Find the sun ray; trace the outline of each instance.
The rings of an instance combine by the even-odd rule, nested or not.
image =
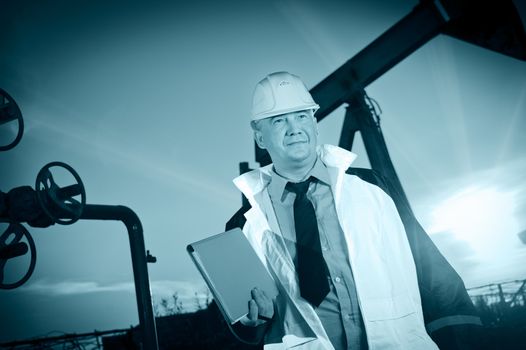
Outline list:
[[[431,69],[431,77],[435,86],[439,103],[441,107],[441,112],[447,133],[443,137],[450,137],[451,147],[448,151],[452,157],[455,157],[456,165],[464,172],[468,172],[472,170],[471,158],[469,153],[470,149],[467,136],[467,129],[465,113],[463,106],[461,93],[459,85],[459,81],[456,70],[456,65],[452,48],[452,40],[444,37],[438,37],[432,41],[432,44],[429,57]]]
[[[525,117],[526,113],[526,83],[521,90],[520,94],[518,95],[517,102],[514,107],[513,112],[510,117],[508,124],[495,161],[495,166],[499,166],[505,158],[510,146],[511,141],[518,133],[522,133],[525,131],[518,127],[520,119]]]

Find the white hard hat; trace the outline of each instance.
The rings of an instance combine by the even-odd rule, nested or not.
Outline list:
[[[318,110],[319,106],[314,100],[303,82],[298,76],[285,72],[277,72],[268,75],[257,84],[254,91],[251,118],[254,121],[282,114],[309,109]]]

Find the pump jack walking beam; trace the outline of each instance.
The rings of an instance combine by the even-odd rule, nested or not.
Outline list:
[[[417,6],[406,16],[322,81],[309,91],[320,106],[316,114],[318,121],[320,121],[341,105],[347,102],[354,92],[364,88],[438,34],[441,28],[448,20],[436,6],[435,3],[428,2]]]
[[[479,2],[466,0],[438,0],[432,1],[426,0],[419,3],[412,11],[330,75],[310,90],[311,94],[320,107],[316,115],[319,122],[342,104],[347,102],[350,97],[355,91],[363,89],[390,69],[433,38],[442,32],[477,45],[496,51],[521,60],[526,60],[526,34],[517,11],[511,0]]]

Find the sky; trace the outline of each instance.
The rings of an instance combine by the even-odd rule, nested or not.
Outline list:
[[[0,86],[16,100],[23,113],[26,130],[18,147],[0,154],[0,189],[5,192],[15,187],[34,184],[38,171],[51,160],[69,163],[82,177],[88,204],[126,205],[138,214],[143,226],[146,247],[158,260],[148,268],[154,302],[176,293],[189,311],[207,293],[202,280],[185,251],[186,244],[222,231],[227,220],[241,205],[241,197],[230,180],[238,175],[238,162],[247,161],[255,168],[253,139],[249,125],[251,97],[255,84],[269,72],[287,70],[302,77],[308,87],[313,87],[413,9],[417,1],[233,1],[144,2],[57,1],[2,2],[0,14]],[[365,91],[381,105],[382,130],[395,168],[418,219],[468,287],[526,278],[526,247],[516,235],[526,229],[526,63],[440,34],[367,87]],[[125,328],[138,323],[127,231],[120,222],[81,221],[69,226],[55,225],[46,229],[28,228],[35,241],[38,255],[35,271],[27,283],[14,290],[0,290],[0,342],[74,332]],[[320,123],[320,142],[338,144],[345,108],[341,107]],[[26,272],[29,260],[27,255],[7,262],[4,282],[14,282]],[[355,166],[370,166],[359,137],[353,150],[358,156]],[[0,140],[11,140],[16,132],[16,123],[0,125]]]

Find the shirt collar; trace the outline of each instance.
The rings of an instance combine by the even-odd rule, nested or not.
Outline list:
[[[272,166],[271,179],[268,188],[269,194],[272,199],[278,199],[282,202],[284,198],[283,196],[286,184],[290,181],[288,179],[279,175],[275,170]],[[316,161],[308,176],[306,177],[313,176],[318,180],[330,186],[330,177],[327,169],[324,163],[317,157]]]
[[[341,184],[341,178],[356,157],[355,154],[337,146],[325,144],[317,146],[317,151],[318,157],[327,169],[329,176],[331,186],[335,186],[335,193],[338,193],[338,189]],[[272,168],[273,164],[270,164],[253,170],[236,177],[233,181],[236,187],[246,196],[252,207],[258,206],[254,199],[255,195],[265,189],[266,189],[271,179]]]

